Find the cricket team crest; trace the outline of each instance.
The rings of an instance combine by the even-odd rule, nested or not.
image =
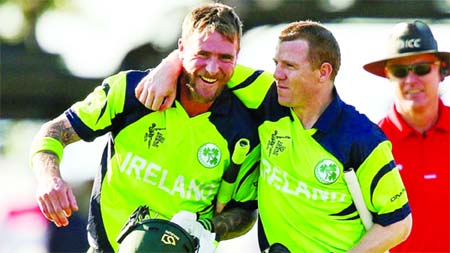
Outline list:
[[[339,167],[336,162],[332,160],[326,159],[321,161],[315,166],[314,170],[314,174],[316,178],[319,182],[327,185],[336,182],[340,175],[340,171]]]
[[[213,168],[217,166],[221,160],[221,154],[220,150],[217,145],[210,143],[209,143],[202,145],[199,149],[197,155],[199,161],[204,167],[209,168]]]

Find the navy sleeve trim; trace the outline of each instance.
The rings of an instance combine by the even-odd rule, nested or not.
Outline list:
[[[386,214],[378,215],[374,216],[373,220],[374,222],[383,226],[387,226],[402,220],[408,216],[411,212],[410,206],[407,202],[403,207],[398,209],[393,212]]]
[[[88,142],[92,141],[97,137],[103,135],[108,132],[110,131],[110,127],[103,129],[102,129],[95,131],[86,126],[72,109],[65,110],[65,114],[72,126],[72,127],[81,139]]]

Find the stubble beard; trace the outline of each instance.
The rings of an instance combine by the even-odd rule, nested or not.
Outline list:
[[[189,98],[197,102],[202,103],[208,103],[212,102],[220,95],[224,88],[224,86],[217,88],[217,89],[214,94],[207,97],[206,97],[198,92],[196,88],[196,84],[194,80],[193,75],[185,73],[185,78],[186,84],[185,84],[187,87],[189,92],[188,93]]]

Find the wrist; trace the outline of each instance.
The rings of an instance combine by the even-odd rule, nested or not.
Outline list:
[[[48,152],[53,153],[57,158],[59,163],[62,159],[63,153],[64,148],[62,143],[56,139],[51,137],[45,137],[43,138],[35,139],[32,144],[31,146],[30,153],[30,164],[33,169],[33,158],[37,153],[44,152]]]

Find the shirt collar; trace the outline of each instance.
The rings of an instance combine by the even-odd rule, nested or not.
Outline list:
[[[446,106],[440,98],[439,100],[439,117],[437,122],[434,128],[448,132],[450,129],[450,116],[449,118],[450,111],[450,107]]]
[[[387,116],[392,123],[398,131],[399,137],[405,137],[412,134],[416,132],[413,128],[409,126],[399,113],[396,108],[395,103],[390,109]],[[449,112],[449,107],[444,105],[441,99],[439,99],[438,109],[439,111],[438,121],[432,128],[427,131],[440,130],[448,132],[450,123]]]
[[[211,106],[208,111],[212,112],[216,114],[226,115],[230,112],[232,104],[233,96],[234,96],[231,90],[226,86],[225,86],[222,91],[221,93],[215,100]],[[180,97],[181,91],[181,85],[182,85],[179,77],[177,87],[176,99],[179,103],[181,106],[181,101]],[[171,106],[172,107],[176,107],[174,102]]]
[[[414,133],[416,131],[411,127],[409,126],[399,113],[396,108],[395,104],[393,104],[389,110],[387,116],[388,118],[392,123],[398,131],[398,137],[405,137],[410,135]]]
[[[330,128],[334,126],[338,120],[338,118],[343,108],[343,101],[342,101],[337,93],[336,88],[333,88],[333,94],[334,98],[322,114],[314,125],[313,128],[315,128],[322,132],[327,132]]]

